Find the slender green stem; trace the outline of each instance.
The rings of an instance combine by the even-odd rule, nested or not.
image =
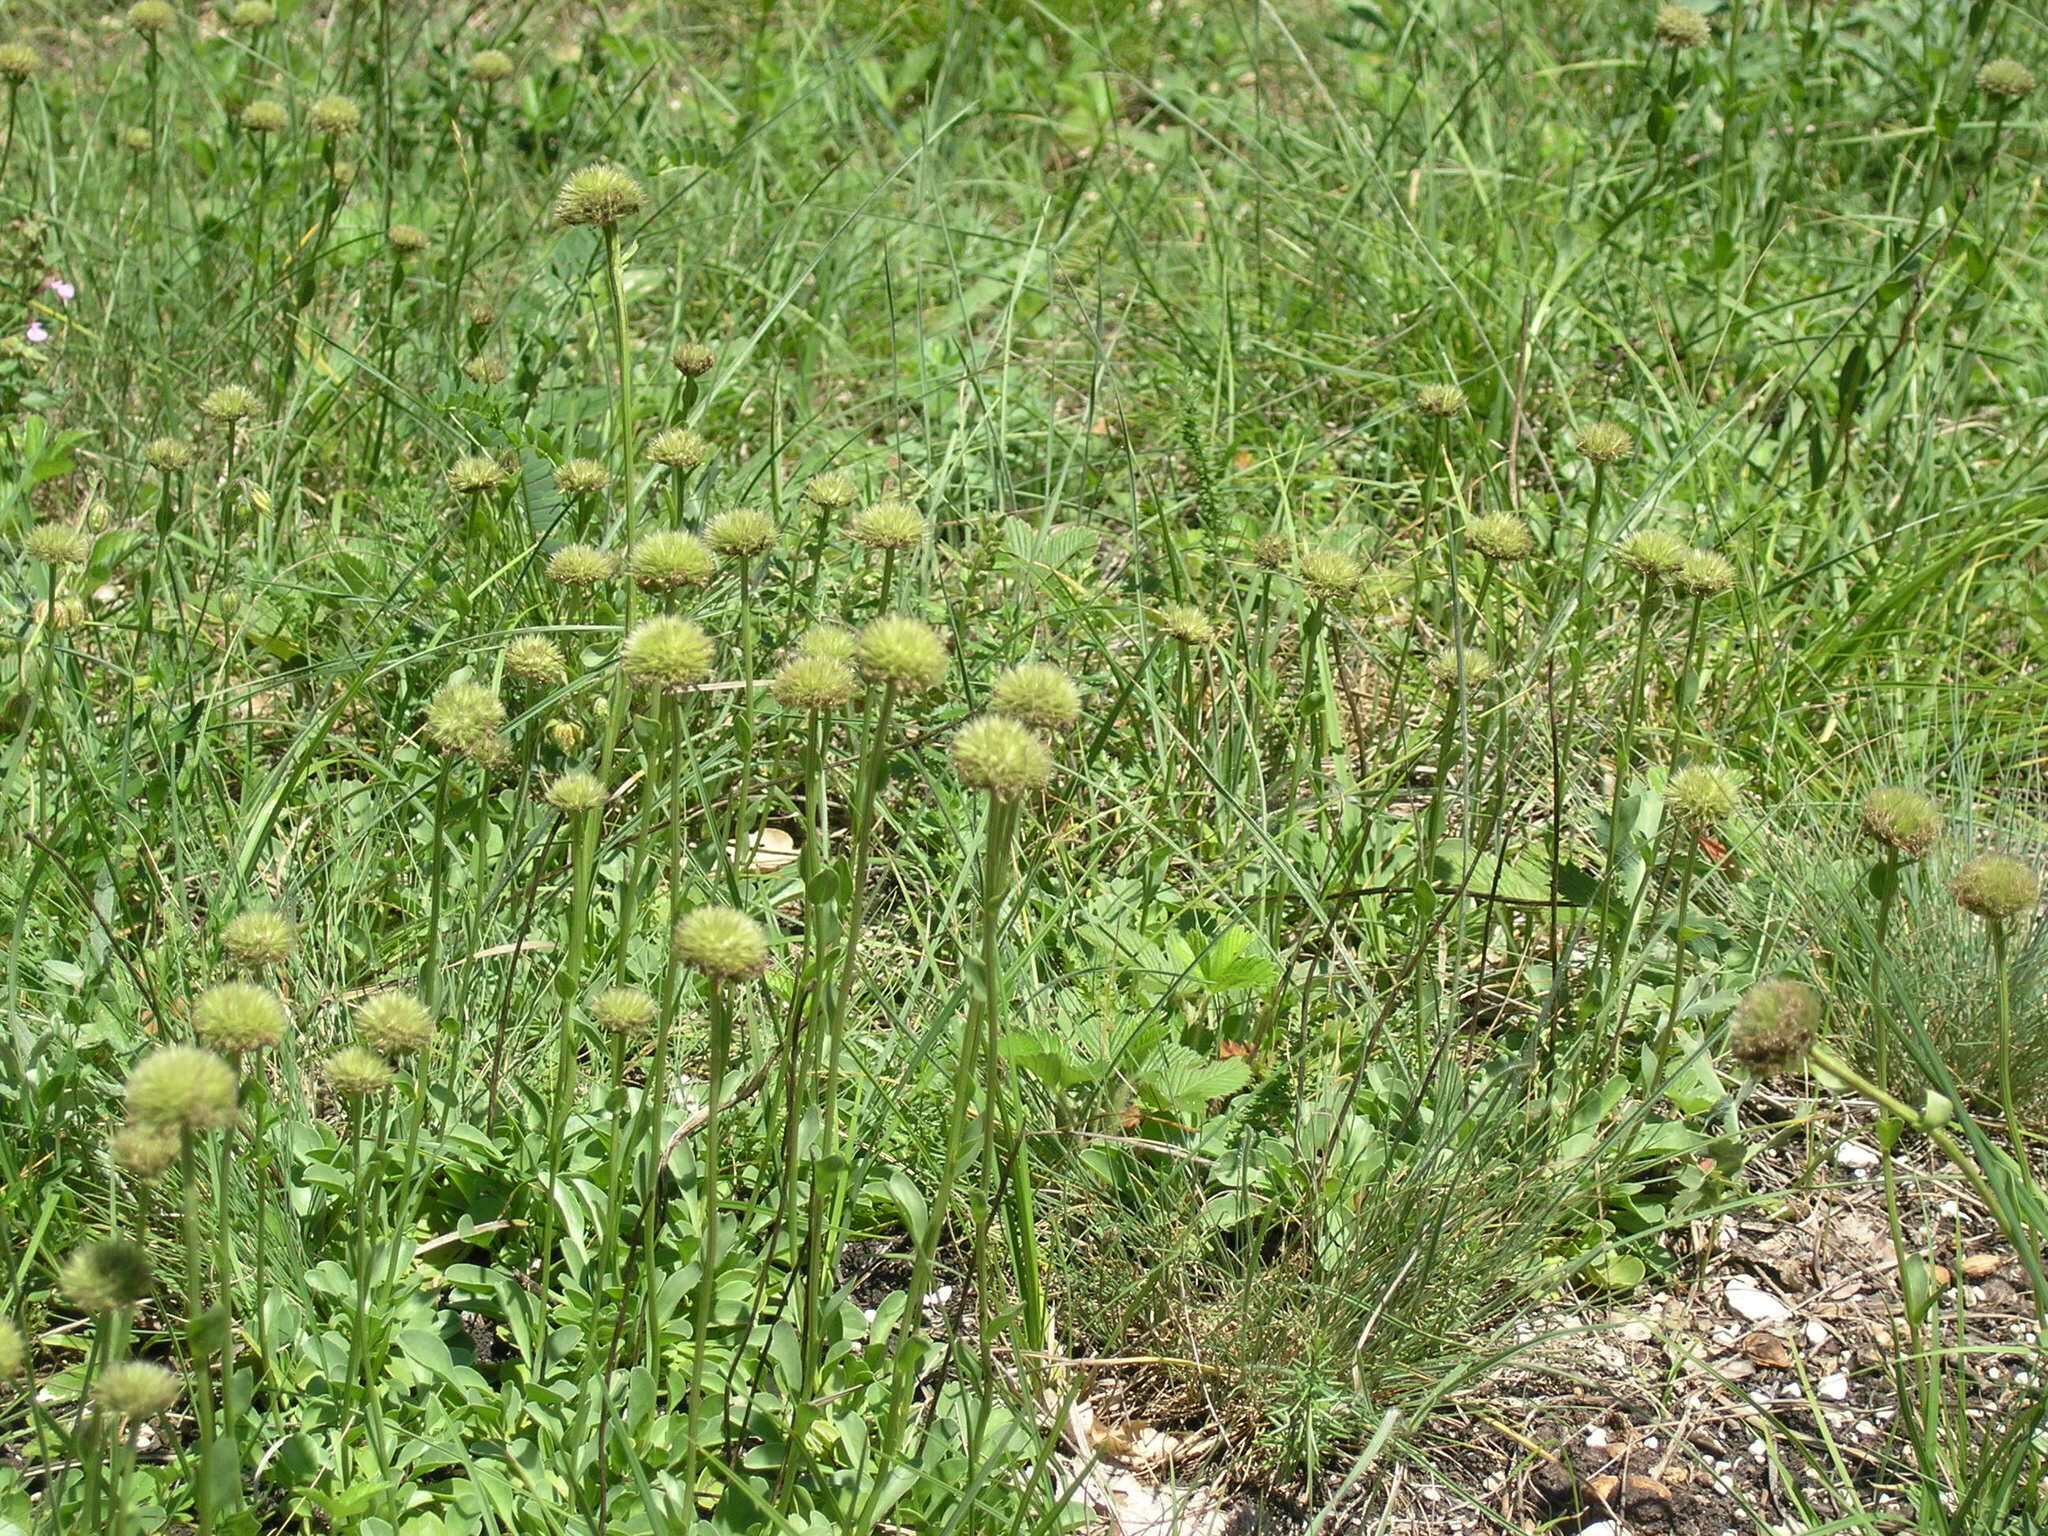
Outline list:
[[[2000,1099],[2012,1155],[2022,1169],[2026,1168],[2028,1155],[2025,1130],[2017,1108],[2012,1069],[2011,1006],[2007,924],[1994,919],[1989,925],[1994,961],[1996,994],[1997,1051],[1999,1066]]]
[[[420,974],[420,998],[430,1012],[436,1009],[440,996],[443,949],[443,923],[448,862],[446,841],[450,778],[453,770],[453,759],[444,759],[436,777],[432,817],[432,837],[429,856],[431,863],[429,886],[429,930],[427,936],[427,951]]]
[[[212,1349],[206,1335],[209,1324],[203,1312],[203,1227],[199,1195],[198,1160],[192,1132],[184,1131],[180,1149],[186,1333],[193,1366],[191,1395],[198,1424],[197,1460],[199,1471],[194,1492],[196,1521],[201,1536],[209,1536],[215,1527],[216,1510],[210,1473],[216,1436]]]

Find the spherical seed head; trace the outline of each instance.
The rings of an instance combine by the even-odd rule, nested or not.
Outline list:
[[[671,361],[676,370],[685,377],[696,378],[709,373],[715,365],[715,355],[709,346],[698,342],[684,342],[678,344],[671,353]]]
[[[435,1032],[434,1019],[420,999],[410,992],[394,991],[372,996],[361,1001],[355,1009],[355,1032],[365,1046],[386,1057],[401,1057],[421,1051],[431,1045]]]
[[[1293,553],[1291,544],[1283,535],[1267,534],[1259,537],[1252,546],[1252,558],[1259,568],[1269,571],[1283,570],[1293,563]]]
[[[709,546],[693,535],[675,530],[658,530],[645,536],[634,546],[628,561],[628,570],[634,584],[642,590],[663,594],[685,587],[698,587],[707,583],[715,573],[716,560]]]
[[[136,0],[127,13],[128,24],[135,31],[146,34],[159,33],[174,27],[177,20],[177,13],[167,0]]]
[[[609,226],[640,211],[645,202],[645,194],[639,183],[623,169],[610,163],[598,163],[572,173],[562,185],[554,206],[554,221],[565,226]]]
[[[1985,94],[2004,100],[2016,100],[2031,94],[2037,82],[2030,69],[2018,60],[2007,57],[1990,60],[1979,70],[1976,80],[1977,88]]]
[[[571,755],[581,749],[585,739],[585,733],[578,723],[570,719],[552,718],[546,724],[544,729],[549,741],[557,751],[565,755]]]
[[[560,548],[551,556],[547,569],[549,578],[559,584],[573,588],[588,589],[608,582],[615,577],[617,566],[614,556],[588,545],[571,543]]]
[[[323,1074],[336,1092],[344,1097],[359,1098],[381,1093],[390,1087],[395,1077],[394,1066],[374,1051],[362,1046],[351,1046],[331,1054],[323,1064]]]
[[[794,712],[822,712],[844,707],[852,698],[859,687],[854,672],[846,662],[830,656],[799,653],[785,663],[772,680],[771,691],[779,705]]]
[[[466,312],[466,319],[471,327],[481,330],[488,329],[494,325],[498,316],[493,306],[481,299],[471,301]]]
[[[803,495],[814,506],[827,510],[837,510],[852,505],[858,496],[858,488],[852,477],[844,471],[824,471],[807,481]]]
[[[1941,824],[1940,812],[1931,798],[1920,792],[1900,786],[1885,786],[1873,790],[1865,797],[1860,810],[1859,823],[1862,834],[1883,847],[1910,858],[1919,858],[1931,849],[1938,838]]]
[[[885,498],[856,513],[849,526],[849,534],[856,543],[870,549],[886,551],[900,551],[917,547],[925,539],[926,527],[923,517],[913,505],[901,498]]]
[[[1703,599],[1720,595],[1732,589],[1737,575],[1733,564],[1723,556],[1708,550],[1690,549],[1686,553],[1672,582],[1678,590],[1692,597]]]
[[[984,715],[969,722],[956,734],[951,753],[956,773],[968,788],[989,793],[997,799],[1013,800],[1042,789],[1049,781],[1053,766],[1052,754],[1045,742],[1019,721],[1000,715]]]
[[[1769,1077],[1798,1068],[1814,1044],[1823,1009],[1820,993],[1806,983],[1780,978],[1759,982],[1743,995],[1731,1019],[1729,1047],[1732,1057],[1754,1077]]]
[[[822,622],[810,626],[799,639],[795,648],[798,654],[829,657],[852,665],[857,660],[858,638],[850,629],[836,623]]]
[[[514,64],[509,55],[498,49],[485,49],[472,56],[466,65],[466,73],[471,80],[487,85],[498,83],[507,79],[514,73]]]
[[[166,1411],[177,1402],[183,1390],[180,1378],[171,1370],[151,1362],[128,1359],[107,1364],[94,1378],[91,1392],[94,1403],[109,1416],[134,1420],[150,1418]]]
[[[61,597],[53,603],[47,600],[39,600],[33,606],[31,611],[33,622],[59,633],[68,632],[86,623],[86,613],[82,602],[74,598]]]
[[[463,373],[470,382],[481,388],[489,388],[503,381],[508,375],[507,365],[500,359],[483,354],[469,358],[462,366]]]
[[[242,0],[233,9],[230,15],[230,23],[239,28],[254,30],[267,27],[275,21],[275,10],[268,0]]]
[[[601,461],[588,458],[571,458],[556,467],[553,478],[556,490],[566,497],[597,495],[608,489],[611,482],[611,473]]]
[[[1199,609],[1189,605],[1175,604],[1163,609],[1157,618],[1161,629],[1178,643],[1193,648],[1203,648],[1213,645],[1219,636],[1213,621]]]
[[[1715,765],[1695,765],[1680,769],[1670,776],[1665,793],[1666,809],[1681,826],[1693,831],[1709,830],[1725,821],[1736,809],[1740,800],[1740,784],[1736,776],[1725,769]]]
[[[1414,397],[1415,407],[1420,414],[1434,419],[1445,420],[1462,416],[1468,408],[1467,398],[1463,390],[1453,384],[1437,383],[1420,386]]]
[[[161,1176],[177,1159],[182,1145],[178,1132],[164,1126],[137,1122],[123,1124],[109,1139],[109,1156],[116,1166],[135,1178],[149,1180]]]
[[[1590,462],[1599,465],[1610,465],[1629,458],[1635,450],[1634,438],[1626,429],[1611,421],[1595,421],[1580,428],[1575,439],[1579,453]]]
[[[609,797],[604,785],[593,773],[580,770],[572,770],[559,775],[545,789],[543,797],[550,806],[565,816],[578,817],[602,812]]]
[[[1496,672],[1496,664],[1490,656],[1473,647],[1444,646],[1432,656],[1427,664],[1430,675],[1439,687],[1448,691],[1476,688],[1490,679]]]
[[[391,251],[400,258],[416,255],[425,250],[428,244],[428,236],[424,230],[415,225],[399,223],[390,226],[387,230],[387,243]]]
[[[194,451],[190,443],[174,437],[162,437],[153,440],[146,445],[143,452],[144,462],[152,469],[165,474],[181,472],[189,468],[194,459]]]
[[[679,473],[693,472],[707,462],[712,450],[709,442],[699,434],[687,428],[671,427],[657,433],[649,441],[646,449],[649,460]]]
[[[194,1034],[201,1044],[227,1055],[274,1047],[282,1039],[286,1022],[284,1007],[274,992],[262,986],[234,981],[209,987],[195,1000],[192,1012]]]
[[[233,1122],[236,1100],[236,1078],[227,1061],[210,1051],[194,1046],[168,1046],[155,1050],[131,1068],[124,1091],[129,1118],[142,1124],[195,1131],[221,1128]]]
[[[64,1297],[86,1312],[104,1313],[127,1309],[150,1296],[154,1279],[145,1249],[133,1242],[111,1239],[89,1242],[72,1252],[59,1271],[58,1286]]]
[[[25,1339],[20,1330],[10,1321],[0,1318],[0,1379],[12,1378],[21,1374],[25,1368],[28,1353]]]
[[[697,623],[671,615],[657,615],[638,624],[625,640],[620,663],[627,679],[645,691],[660,694],[678,694],[703,680],[709,672],[714,650],[709,636]]]
[[[1616,558],[1624,567],[1638,575],[1659,583],[1671,582],[1678,575],[1690,550],[1685,541],[1667,530],[1647,529],[1633,532],[1622,539],[1616,549]]]
[[[0,78],[18,84],[36,73],[40,66],[40,57],[34,48],[24,43],[13,42],[0,45]]]
[[[465,455],[457,460],[446,473],[446,482],[450,490],[459,495],[472,496],[495,492],[508,483],[510,476],[505,467],[493,458],[482,455]]]
[[[85,565],[90,559],[93,540],[83,529],[62,523],[45,523],[34,526],[23,539],[22,552],[28,558],[48,565],[62,567]]]
[[[1000,673],[991,688],[989,706],[994,714],[1012,719],[1037,732],[1065,732],[1078,724],[1082,703],[1080,689],[1063,669],[1045,662],[1026,662]]]
[[[859,632],[855,645],[855,661],[860,675],[870,682],[891,686],[908,695],[936,690],[944,679],[947,659],[944,641],[934,628],[908,616],[890,615],[873,620]]]
[[[1340,550],[1322,548],[1305,551],[1300,557],[1298,569],[1303,586],[1317,602],[1334,604],[1346,601],[1356,589],[1362,575],[1361,567],[1353,557]]]
[[[523,635],[509,640],[503,648],[501,659],[504,672],[518,682],[532,688],[559,687],[567,681],[567,666],[561,651],[554,641],[542,635]]]
[[[221,938],[223,950],[236,966],[250,970],[271,969],[282,965],[297,951],[298,937],[295,927],[289,919],[275,910],[257,909],[240,913],[225,925]]]
[[[589,1004],[590,1017],[600,1030],[607,1034],[624,1038],[639,1037],[650,1033],[658,1016],[658,1004],[652,996],[639,989],[618,987],[604,990],[593,997]]]
[[[153,146],[153,140],[148,130],[138,126],[130,126],[122,131],[120,141],[124,148],[136,153],[147,153]]]
[[[331,165],[330,178],[333,186],[343,191],[353,187],[357,176],[357,167],[354,162],[337,160]]]
[[[2020,861],[2000,855],[1981,855],[1966,862],[1951,881],[1951,890],[1960,908],[1989,921],[2002,923],[2032,912],[2040,901],[2040,882],[2034,871]]]
[[[1526,523],[1510,513],[1489,513],[1471,519],[1464,528],[1465,543],[1487,560],[1504,563],[1526,560],[1535,553],[1536,541]]]
[[[1705,46],[1710,41],[1710,30],[1707,20],[1701,13],[1682,5],[1668,4],[1660,7],[1653,24],[1653,34],[1659,42],[1675,49],[1691,49]]]
[[[765,972],[768,962],[767,938],[761,926],[746,914],[729,907],[712,905],[693,909],[676,923],[671,936],[675,958],[715,983],[737,982],[754,978]]]
[[[774,546],[779,534],[773,519],[767,513],[747,508],[734,508],[713,517],[705,528],[705,541],[719,557],[732,560],[751,559],[764,553]]]
[[[277,101],[266,99],[259,99],[248,104],[241,112],[239,122],[244,130],[258,134],[270,134],[280,132],[288,125],[288,114],[285,107]]]
[[[209,392],[199,403],[198,408],[201,415],[216,423],[229,424],[239,422],[255,414],[260,407],[260,401],[251,389],[239,385],[226,385]]]
[[[350,98],[340,95],[327,95],[316,99],[308,108],[308,121],[316,133],[324,137],[341,137],[354,133],[361,123],[361,110]]]
[[[442,749],[474,756],[496,737],[506,718],[505,706],[493,691],[477,682],[453,681],[438,689],[425,710],[425,732],[429,740]]]

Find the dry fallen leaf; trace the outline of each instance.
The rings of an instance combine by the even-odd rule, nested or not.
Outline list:
[[[797,860],[798,854],[795,843],[789,833],[779,828],[767,827],[756,833],[751,842],[751,857],[746,866],[750,873],[763,874],[779,871]],[[729,842],[727,846],[729,855],[734,853],[737,845]]]
[[[1759,1330],[1750,1333],[1740,1342],[1741,1351],[1757,1365],[1777,1369],[1789,1369],[1792,1365],[1792,1358],[1784,1341],[1767,1332]]]

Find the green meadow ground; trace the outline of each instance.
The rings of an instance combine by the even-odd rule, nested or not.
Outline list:
[[[17,0],[0,12],[0,608],[0,931],[6,941],[0,1177],[0,1531],[1068,1532],[1093,1520],[1060,1426],[1114,1374],[1126,1414],[1210,1443],[1188,1480],[1287,1492],[1332,1531],[1408,1477],[1463,1490],[1455,1446],[1491,1373],[1551,1320],[1684,1289],[1721,1217],[1772,1218],[1760,1160],[1809,1147],[1822,1186],[1845,1107],[1884,1159],[1894,1344],[1865,1370],[1898,1410],[1850,1456],[1805,1421],[1757,1430],[1800,1473],[1732,1496],[1750,1528],[1985,1533],[2041,1529],[2040,1403],[2025,1390],[1973,1417],[1972,1339],[1922,1207],[1957,1192],[2038,1316],[2048,1192],[2012,1151],[2044,1107],[2042,811],[2048,346],[2040,12],[2014,3],[1723,1],[1690,20],[1645,3],[769,5],[160,2],[110,13]],[[1930,795],[1934,828],[1867,808],[1882,785]],[[1525,1530],[1540,1517],[1473,1492],[1470,1519]]]

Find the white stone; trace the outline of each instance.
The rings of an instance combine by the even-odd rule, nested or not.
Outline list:
[[[1768,1324],[1789,1321],[1794,1315],[1793,1309],[1785,1302],[1761,1289],[1752,1278],[1738,1276],[1728,1282],[1724,1292],[1724,1300],[1730,1310],[1753,1324]]]
[[[1806,1323],[1804,1332],[1809,1347],[1818,1348],[1826,1343],[1829,1337],[1827,1328],[1817,1319],[1811,1319]]]
[[[1833,1402],[1842,1402],[1848,1398],[1850,1389],[1848,1375],[1842,1372],[1835,1372],[1824,1377],[1816,1384],[1816,1392],[1822,1399]]]
[[[1585,1433],[1585,1444],[1590,1449],[1598,1450],[1606,1448],[1609,1442],[1607,1434],[1603,1426],[1596,1424],[1589,1427]]]
[[[1621,1527],[1615,1522],[1608,1520],[1598,1520],[1582,1528],[1577,1536],[1622,1536]]]
[[[1879,1166],[1880,1156],[1876,1150],[1854,1141],[1846,1141],[1839,1145],[1835,1153],[1835,1159],[1838,1165],[1853,1172],[1867,1172]]]

